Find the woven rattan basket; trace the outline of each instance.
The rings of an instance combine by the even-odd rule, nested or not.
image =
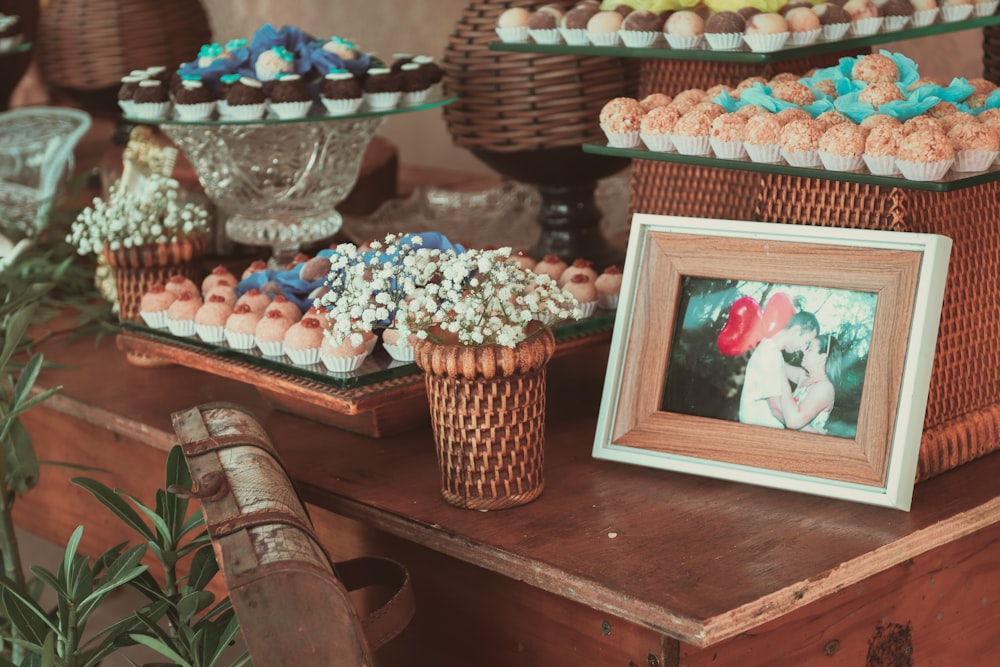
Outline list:
[[[124,321],[138,321],[142,297],[154,283],[166,283],[172,275],[183,275],[193,280],[198,278],[200,269],[195,262],[205,253],[209,239],[204,235],[196,235],[173,243],[154,244],[114,250],[106,249],[102,252],[102,257],[112,269],[114,279],[120,319]]]
[[[200,46],[211,40],[211,30],[207,16],[199,0],[171,0],[164,2],[149,0],[50,0],[42,13],[39,28],[38,60],[42,74],[47,83],[56,87],[73,91],[93,91],[118,87],[121,77],[131,70],[160,65],[173,68],[196,57]]]
[[[538,497],[544,488],[545,369],[555,350],[555,340],[550,330],[546,329],[513,348],[497,346],[469,347],[457,344],[441,345],[423,340],[415,343],[415,361],[424,372],[441,478],[442,495],[449,504],[468,509],[495,510],[522,505]]]
[[[507,8],[519,6],[532,8],[541,4],[532,0],[483,1],[476,0],[465,8],[450,37],[442,60],[445,90],[458,96],[457,101],[444,108],[444,115],[449,132],[458,146],[501,152],[509,152],[578,145],[604,138],[598,120],[600,109],[612,97],[635,94],[638,72],[636,60],[490,51],[487,44],[498,41],[495,31],[497,20]],[[575,3],[564,1],[552,3],[568,7]]]

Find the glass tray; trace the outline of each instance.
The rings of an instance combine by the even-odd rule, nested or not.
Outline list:
[[[880,176],[871,174],[864,166],[859,171],[851,172],[827,170],[821,167],[812,168],[796,167],[783,163],[764,163],[754,162],[746,158],[736,160],[702,156],[685,155],[673,152],[661,152],[651,151],[643,147],[631,148],[614,148],[599,144],[583,144],[583,152],[613,156],[737,170],[806,177],[811,178],[935,192],[949,192],[971,187],[1000,179],[1000,167],[995,164],[985,172],[961,172],[949,171],[941,181],[921,181],[909,180],[901,176]]]
[[[498,51],[655,59],[665,59],[743,63],[773,63],[819,55],[862,48],[889,42],[894,42],[1000,24],[1000,13],[989,16],[972,18],[960,21],[942,22],[940,16],[930,25],[894,31],[882,31],[866,37],[847,37],[833,41],[819,41],[807,46],[787,46],[775,52],[752,52],[745,45],[739,50],[730,51],[712,50],[706,43],[702,49],[673,49],[661,41],[660,46],[637,48],[621,46],[605,47],[591,46],[572,46],[564,43],[554,44],[491,42],[488,49]]]
[[[363,102],[358,111],[348,114],[329,114],[321,103],[314,102],[306,116],[299,118],[280,118],[268,111],[264,117],[257,119],[214,118],[203,120],[185,120],[173,117],[157,119],[143,118],[132,115],[123,115],[126,121],[137,124],[168,126],[218,126],[241,125],[283,125],[307,122],[345,121],[395,115],[435,108],[449,104],[457,99],[456,96],[432,95],[420,104],[400,105],[390,108],[372,109]]]
[[[278,373],[299,377],[337,391],[371,386],[419,373],[419,369],[414,362],[403,362],[392,359],[379,344],[374,351],[356,371],[340,373],[330,371],[321,363],[306,366],[294,364],[286,357],[266,357],[256,347],[252,351],[232,349],[227,346],[203,341],[197,337],[176,336],[165,330],[151,328],[140,323],[127,321],[120,324],[126,332],[165,342],[223,362],[228,361],[243,363],[271,373]],[[593,316],[584,320],[561,323],[552,328],[558,347],[610,335],[614,320],[614,311],[598,309]]]

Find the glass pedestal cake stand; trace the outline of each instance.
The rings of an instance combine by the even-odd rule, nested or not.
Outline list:
[[[172,119],[148,120],[126,116],[129,122],[157,125],[171,139],[190,161],[207,195],[224,217],[227,237],[238,243],[271,246],[271,265],[286,266],[303,245],[331,237],[341,229],[342,219],[335,207],[347,197],[356,182],[366,147],[387,116],[434,108],[446,104],[455,99],[437,97],[418,105],[381,109],[361,108],[358,112],[346,115],[327,115],[323,107],[317,103],[303,119],[281,119],[271,116],[251,121],[228,119],[193,121]]]

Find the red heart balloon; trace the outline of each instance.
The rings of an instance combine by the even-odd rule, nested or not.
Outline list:
[[[775,333],[785,327],[796,311],[791,299],[786,293],[775,293],[769,300],[764,310],[763,316],[765,329],[764,336],[770,337]]]
[[[753,349],[762,338],[764,333],[764,321],[762,312],[758,303],[754,298],[746,296],[738,299],[731,306],[728,319],[717,337],[717,347],[722,354],[728,356],[736,356]]]

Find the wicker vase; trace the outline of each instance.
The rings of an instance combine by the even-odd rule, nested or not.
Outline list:
[[[446,345],[419,340],[415,345],[415,361],[424,372],[441,478],[442,494],[447,502],[460,508],[483,510],[510,508],[528,503],[540,495],[544,487],[543,477],[546,367],[556,347],[552,332],[545,329],[514,348],[500,346],[472,347],[458,344]]]
[[[171,243],[153,244],[115,250],[104,249],[101,256],[111,268],[114,278],[120,319],[124,321],[134,321],[139,319],[139,309],[142,296],[154,283],[165,283],[172,275],[181,274],[193,279],[198,277],[195,261],[204,254],[208,244],[207,236],[200,234]]]

